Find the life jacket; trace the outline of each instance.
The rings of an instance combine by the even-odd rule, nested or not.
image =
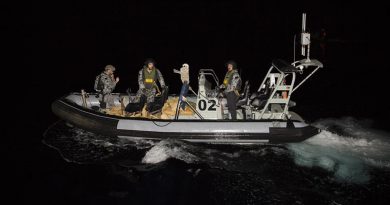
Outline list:
[[[146,70],[148,69],[146,67],[143,72],[144,72],[143,75],[145,88],[149,89],[153,88],[154,85],[157,77],[156,72],[156,67],[155,69],[154,67],[150,73]]]
[[[232,77],[234,73],[234,70],[230,70],[232,71],[228,71],[225,76],[223,83],[225,86],[226,86],[231,83]]]
[[[100,92],[104,89],[104,85],[102,81],[101,82],[101,78],[102,74],[98,74],[100,75],[96,76],[94,86],[94,90],[98,92]]]

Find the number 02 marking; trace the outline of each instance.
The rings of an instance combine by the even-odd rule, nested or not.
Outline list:
[[[216,107],[216,101],[214,100],[209,100],[207,103],[206,100],[202,100],[204,99],[200,100],[199,101],[198,106],[199,110],[203,111],[206,110],[206,107],[208,111],[214,111],[216,110],[215,105]],[[209,102],[209,106],[207,105]]]

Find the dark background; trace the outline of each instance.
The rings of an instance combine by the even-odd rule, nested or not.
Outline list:
[[[20,177],[11,183],[11,191],[18,198],[33,195],[25,193],[34,190],[39,193],[40,181],[30,181],[34,174],[45,172],[46,161],[59,158],[57,152],[45,150],[41,142],[43,133],[47,127],[59,119],[50,111],[50,104],[56,99],[70,92],[78,91],[82,88],[92,92],[95,76],[100,73],[106,64],[113,64],[117,69],[116,75],[121,78],[116,91],[123,92],[130,87],[134,91],[138,90],[137,73],[146,58],[154,58],[170,87],[170,93],[179,93],[180,78],[172,73],[173,68],[179,69],[182,63],[189,63],[191,75],[192,87],[196,88],[196,75],[198,70],[204,68],[214,68],[220,78],[224,77],[226,60],[234,59],[242,71],[242,79],[250,81],[253,91],[257,88],[270,66],[273,58],[283,58],[289,62],[293,60],[293,36],[300,33],[302,12],[307,12],[307,25],[312,35],[312,58],[320,58],[320,51],[315,37],[321,28],[325,28],[328,35],[326,57],[321,59],[325,66],[291,98],[298,103],[294,110],[310,122],[322,118],[350,116],[360,119],[370,119],[374,127],[383,130],[389,130],[387,118],[390,114],[387,99],[389,94],[387,73],[389,69],[388,58],[388,42],[389,10],[386,6],[369,2],[359,3],[327,3],[323,1],[310,1],[295,3],[244,1],[197,1],[193,2],[168,0],[159,2],[145,1],[110,1],[83,3],[75,1],[35,3],[2,7],[13,15],[3,17],[8,23],[4,28],[11,38],[4,39],[11,45],[9,52],[17,54],[9,69],[6,68],[7,80],[5,87],[12,95],[9,100],[17,103],[15,107],[7,106],[6,111],[11,117],[6,125],[6,134],[10,143],[5,149],[6,155],[12,168],[8,170]],[[23,93],[20,98],[15,93]],[[297,46],[297,59],[300,51]]]
[[[34,3],[24,16],[24,25],[27,29],[23,34],[21,40],[27,45],[21,52],[25,53],[27,66],[17,72],[22,73],[29,85],[24,89],[33,95],[42,94],[51,96],[45,107],[49,108],[50,101],[70,91],[78,91],[82,88],[92,92],[94,77],[100,73],[106,64],[112,64],[118,69],[116,74],[122,79],[116,88],[119,93],[129,87],[134,91],[138,88],[136,75],[146,58],[154,58],[171,88],[172,93],[178,93],[180,81],[172,72],[172,68],[178,68],[185,62],[190,64],[192,84],[196,88],[196,74],[200,68],[214,68],[221,79],[225,72],[225,62],[230,59],[237,61],[244,80],[250,80],[253,90],[257,88],[274,58],[283,58],[289,62],[293,61],[293,41],[295,33],[299,35],[301,27],[301,12],[307,12],[307,26],[312,34],[312,58],[320,57],[318,42],[315,38],[321,28],[325,28],[328,34],[327,55],[323,60],[325,67],[295,95],[298,105],[313,106],[313,110],[325,106],[330,106],[327,113],[330,117],[333,111],[340,115],[352,115],[364,117],[372,117],[377,114],[385,116],[374,109],[366,109],[368,104],[377,104],[379,96],[386,96],[383,73],[388,67],[381,45],[387,41],[380,37],[385,29],[385,18],[389,16],[387,10],[379,5],[374,6],[361,3],[346,3],[332,4],[313,2],[286,5],[282,3],[249,1],[238,2],[234,1],[194,2],[173,1],[151,2],[147,1],[121,2],[105,2],[90,3],[69,2],[46,4]],[[297,46],[297,59],[300,50]]]
[[[311,57],[320,58],[319,45],[316,37],[321,28],[325,28],[328,34],[327,53],[324,63],[324,68],[292,97],[303,110],[310,107],[308,114],[300,113],[305,116],[314,115],[319,110],[322,114],[313,118],[322,117],[336,117],[342,115],[373,118],[385,118],[387,109],[377,104],[387,95],[384,73],[388,68],[385,53],[386,35],[386,28],[388,9],[377,4],[351,3],[332,4],[313,2],[290,4],[271,2],[243,1],[224,1],[202,2],[171,1],[151,2],[147,1],[121,2],[105,2],[90,3],[70,2],[46,4],[34,3],[25,14],[23,23],[27,28],[20,39],[27,45],[23,50],[26,66],[22,70],[18,70],[29,84],[27,91],[36,99],[42,99],[33,96],[42,95],[51,96],[42,101],[43,109],[49,109],[51,101],[71,91],[78,91],[82,88],[92,91],[95,76],[100,73],[106,64],[113,64],[117,69],[116,73],[121,79],[116,91],[123,92],[130,87],[134,91],[138,89],[137,80],[137,72],[142,66],[146,58],[154,58],[171,88],[171,93],[178,93],[180,81],[178,77],[172,73],[172,68],[178,68],[185,62],[190,64],[192,85],[196,88],[196,75],[198,70],[204,68],[214,68],[221,79],[225,72],[225,64],[227,60],[234,59],[242,70],[242,78],[251,82],[252,90],[256,90],[274,58],[283,58],[289,62],[293,61],[293,41],[295,33],[299,36],[301,25],[301,12],[307,12],[307,26],[312,35]],[[300,50],[297,46],[297,59]]]

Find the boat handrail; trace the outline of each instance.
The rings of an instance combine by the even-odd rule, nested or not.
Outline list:
[[[200,69],[199,72],[199,76],[200,74],[207,75],[211,75],[218,86],[219,84],[219,80],[216,74],[213,69]]]
[[[184,97],[181,101],[179,98],[177,105],[174,119],[177,120],[178,120],[180,113],[180,108],[182,103],[184,103],[197,115],[200,119],[204,119],[204,117],[189,103]]]

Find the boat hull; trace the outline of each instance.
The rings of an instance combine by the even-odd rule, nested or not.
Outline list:
[[[292,121],[293,126],[287,126],[287,121],[277,120],[195,120],[156,120],[137,118],[128,118],[103,114],[90,109],[85,108],[65,99],[56,100],[52,105],[52,110],[57,116],[75,126],[95,133],[110,136],[115,136],[123,138],[159,140],[166,139],[176,139],[194,142],[217,143],[226,143],[230,144],[240,143],[244,144],[249,143],[279,143],[298,142],[303,141],[319,133],[319,129],[298,121]]]

